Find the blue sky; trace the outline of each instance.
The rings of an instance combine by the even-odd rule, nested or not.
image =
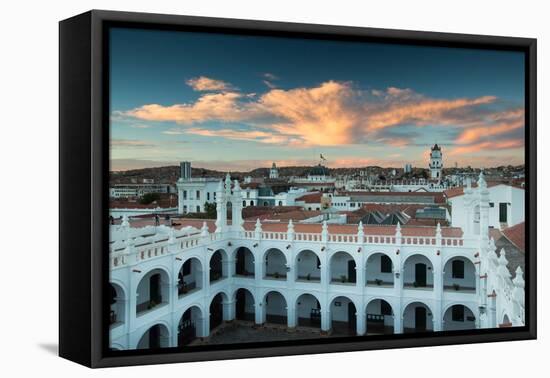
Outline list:
[[[361,166],[370,165],[401,166],[408,162],[418,166],[427,166],[427,147],[436,142],[441,144],[447,165],[493,166],[505,161],[515,164],[523,164],[523,137],[524,69],[523,54],[514,52],[280,38],[128,29],[112,29],[111,34],[111,143],[112,170],[162,165],[190,159],[194,165],[223,170],[246,170],[276,162],[280,165],[314,164],[321,152],[327,157],[329,166]]]

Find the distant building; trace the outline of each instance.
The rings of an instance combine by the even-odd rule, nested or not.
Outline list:
[[[404,168],[404,172],[405,174],[410,173],[412,173],[412,165],[410,163],[406,163],[408,164],[405,164]]]
[[[279,178],[279,174],[278,169],[275,162],[274,161],[270,170],[269,178],[272,179],[277,179]]]
[[[145,194],[153,193],[166,194],[173,193],[174,191],[173,187],[168,184],[164,184],[144,183],[142,184],[115,184],[109,187],[109,192],[110,198],[116,199],[123,198],[132,198],[141,197]]]
[[[221,180],[216,178],[191,178],[191,162],[180,162],[180,177],[176,184],[178,191],[178,213],[180,214],[200,212],[205,212],[205,203],[214,203],[216,199],[216,191]]]
[[[488,216],[489,227],[501,230],[511,227],[524,221],[525,217],[525,192],[524,188],[502,183],[486,183],[481,174],[482,183],[491,199],[489,203]],[[446,190],[444,193],[451,206],[452,221],[451,226],[465,228],[468,218],[467,209],[467,203],[470,199],[473,190],[468,180],[468,186]],[[474,216],[478,222],[480,209],[476,206]]]
[[[430,175],[431,179],[439,180],[443,179],[442,178],[443,158],[441,148],[436,143],[431,149],[429,166],[430,170]]]

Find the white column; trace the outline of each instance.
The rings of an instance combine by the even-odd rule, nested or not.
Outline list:
[[[329,332],[331,329],[332,322],[330,309],[324,308],[321,311],[321,330],[324,332]],[[329,305],[324,306],[328,308]]]
[[[255,310],[255,323],[259,325],[265,323],[265,305],[261,299],[254,304]]]
[[[290,328],[294,328],[298,325],[297,324],[296,304],[294,300],[294,303],[287,303],[287,327]]]
[[[205,315],[205,316],[196,320],[195,325],[198,338],[199,337],[207,337],[209,336],[210,318],[209,310],[208,309]]]
[[[231,321],[235,319],[236,303],[236,302],[230,299],[229,299],[223,302],[223,320],[226,321]]]
[[[361,336],[366,334],[367,330],[366,318],[366,314],[364,309],[357,309],[356,314],[357,335]]]
[[[394,315],[394,332],[395,334],[399,334],[403,333],[403,311],[401,303],[401,298],[398,298],[398,299],[394,309],[393,307]]]

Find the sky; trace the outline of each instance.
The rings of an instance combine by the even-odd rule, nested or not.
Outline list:
[[[317,164],[321,153],[326,159],[323,163],[330,167],[362,167],[372,165],[403,167],[407,162],[417,167],[427,167],[430,146],[437,142],[442,148],[445,166],[487,167],[524,163],[524,54],[517,52],[288,38],[114,28],[110,35],[110,84],[111,170],[122,170],[176,164],[180,161],[191,161],[193,166],[226,171],[244,171],[261,167],[303,165]]]

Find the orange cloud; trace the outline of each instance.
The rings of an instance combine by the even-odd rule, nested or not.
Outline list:
[[[524,143],[522,139],[515,139],[511,140],[495,141],[490,141],[473,144],[472,145],[460,146],[453,148],[449,151],[449,155],[458,155],[469,154],[483,151],[488,150],[497,150],[518,148],[523,147]]]
[[[196,90],[212,90],[221,92],[201,94],[195,102],[167,106],[156,104],[149,104],[124,112],[114,112],[125,116],[147,121],[168,121],[182,124],[178,129],[165,131],[166,134],[186,133],[207,136],[217,136],[238,140],[248,140],[262,143],[291,144],[298,147],[344,145],[373,141],[395,147],[408,146],[416,136],[400,133],[388,138],[388,131],[403,125],[422,127],[427,125],[463,128],[455,143],[467,145],[476,144],[485,135],[493,136],[502,135],[522,127],[523,110],[518,109],[499,111],[490,110],[489,106],[498,100],[493,96],[483,96],[475,98],[445,99],[427,98],[409,89],[391,87],[384,90],[365,91],[356,88],[349,82],[327,81],[315,87],[287,89],[272,88],[262,95],[245,94],[232,89],[230,84],[202,76],[187,82]],[[208,121],[247,124],[247,130],[227,128],[214,130],[196,125]]]
[[[193,88],[196,91],[227,91],[232,89],[232,86],[228,83],[223,81],[210,78],[204,76],[200,76],[200,77],[187,80],[186,84]]]

